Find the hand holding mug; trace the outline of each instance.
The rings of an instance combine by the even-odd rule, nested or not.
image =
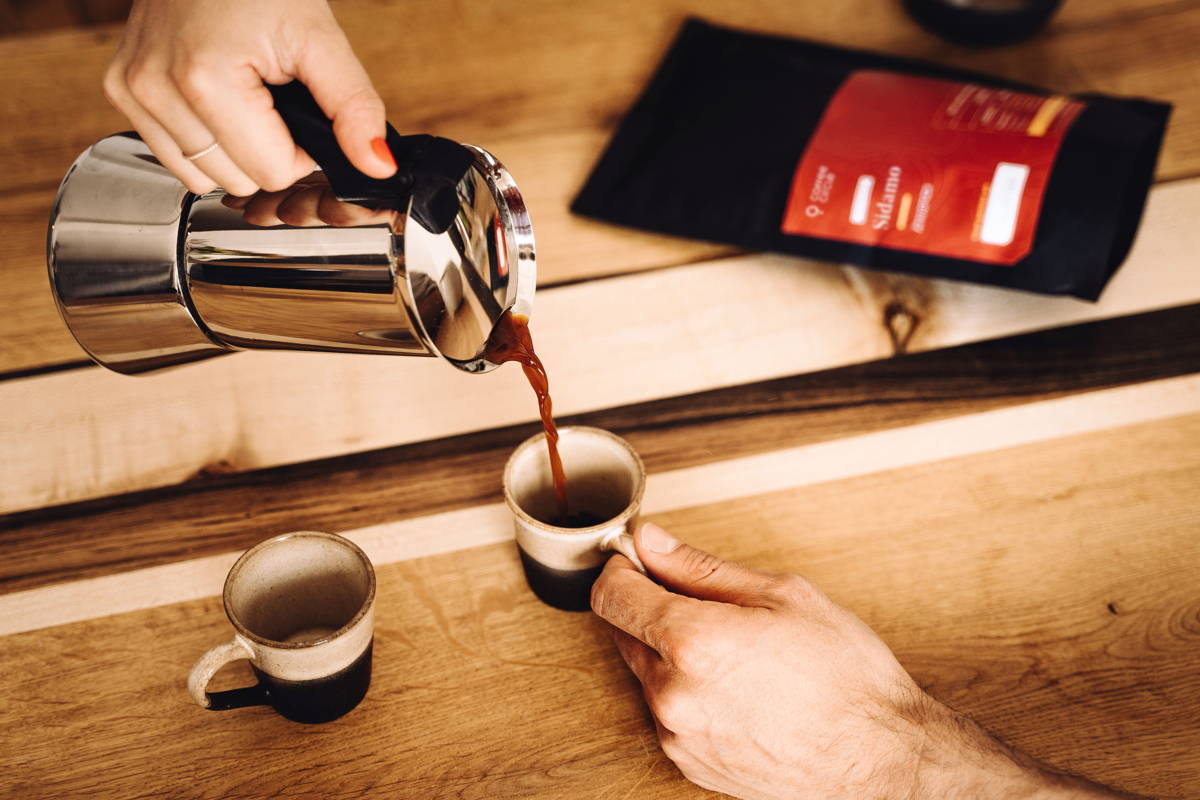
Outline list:
[[[634,539],[645,567],[662,585],[654,583],[619,554],[609,560],[592,590],[592,609],[614,626],[613,635],[621,655],[641,683],[665,753],[695,784],[743,799],[818,797],[828,800],[907,797],[918,798],[1050,797],[1091,798],[1124,797],[1082,780],[1051,771],[993,738],[984,729],[926,695],[903,669],[883,641],[852,613],[834,603],[813,583],[795,574],[764,572],[733,563],[681,543],[655,525],[641,526]]]
[[[637,570],[642,568],[631,533],[636,526],[645,487],[645,466],[631,444],[608,431],[588,426],[566,426],[559,429],[558,448],[567,469],[566,491],[571,515],[582,518],[574,521],[561,519],[543,433],[523,441],[506,463],[502,481],[506,503],[513,515],[516,543],[526,577],[531,589],[544,603],[563,610],[587,611],[592,586],[610,552],[621,553]]]

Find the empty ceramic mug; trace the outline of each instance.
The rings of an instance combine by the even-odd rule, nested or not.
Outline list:
[[[554,490],[544,434],[534,435],[517,447],[504,468],[503,481],[505,500],[513,514],[517,545],[527,581],[532,591],[546,604],[565,610],[588,610],[591,587],[613,550],[628,557],[644,572],[631,535],[636,525],[645,486],[645,469],[639,456],[626,441],[607,431],[593,427],[571,426],[560,428],[559,450],[565,470],[569,519],[563,521]]]
[[[344,537],[318,532],[294,532],[265,540],[244,553],[230,570],[225,582],[223,596],[225,611],[235,630],[233,638],[202,656],[188,676],[188,690],[201,707],[218,710],[268,704],[285,717],[298,722],[317,723],[333,720],[353,709],[365,695],[370,683],[376,585],[373,567],[363,551]],[[248,659],[259,683],[251,687],[212,693],[207,691],[208,682],[222,666],[239,659]]]

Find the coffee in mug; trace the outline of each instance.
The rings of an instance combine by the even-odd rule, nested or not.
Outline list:
[[[370,683],[376,582],[373,567],[363,551],[344,537],[318,532],[295,532],[271,538],[246,551],[233,566],[226,579],[223,595],[225,611],[236,632],[231,640],[204,654],[189,674],[188,689],[194,700],[205,709],[222,710],[255,705],[270,705],[289,720],[315,724],[336,719],[352,709],[364,698]],[[213,675],[227,663],[247,658],[259,682],[254,686],[211,694],[206,688]]]
[[[529,587],[545,603],[564,610],[588,610],[591,587],[612,551],[621,552],[644,571],[630,535],[636,526],[645,484],[645,469],[639,456],[626,441],[602,429],[580,426],[560,427],[558,445],[567,474],[566,489],[570,514],[564,518],[555,492],[553,474],[543,434],[535,435],[519,445],[507,462],[503,475],[504,498],[513,515],[518,549]]]

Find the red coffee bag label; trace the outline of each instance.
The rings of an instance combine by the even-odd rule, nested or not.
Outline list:
[[[1031,251],[1046,184],[1062,138],[1085,104],[1060,96],[1042,96],[983,86],[866,70],[853,72],[833,96],[796,169],[782,225],[782,232],[1005,265],[1014,264]]]

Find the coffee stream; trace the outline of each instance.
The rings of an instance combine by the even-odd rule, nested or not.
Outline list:
[[[566,480],[558,447],[559,435],[552,414],[552,404],[546,370],[535,351],[528,325],[528,317],[506,310],[496,324],[488,341],[485,353],[487,359],[499,365],[513,360],[520,364],[536,396],[546,439],[554,488],[558,503],[559,518],[547,521],[562,527],[582,527],[596,523],[573,519],[569,513],[566,490]]]

